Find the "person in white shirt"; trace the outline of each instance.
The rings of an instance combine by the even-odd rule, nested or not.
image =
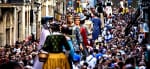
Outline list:
[[[86,61],[86,56],[83,56],[81,62],[80,60],[80,65],[83,66]]]
[[[144,38],[144,34],[139,34],[138,37],[138,42],[141,44]]]
[[[141,66],[137,69],[146,69],[146,66]]]
[[[146,65],[144,61],[142,60],[139,64],[139,68],[137,69],[146,69]]]
[[[91,51],[89,56],[87,56],[86,61],[88,63],[88,67],[91,69],[93,69],[95,67],[97,60],[95,56],[93,56],[93,51],[92,53]]]
[[[20,48],[16,48],[15,47],[14,52],[20,53],[21,51],[21,49]]]
[[[80,65],[79,64],[75,65],[77,64],[73,64],[73,69],[80,69]]]

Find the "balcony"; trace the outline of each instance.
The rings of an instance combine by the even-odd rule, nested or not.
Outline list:
[[[30,0],[1,0],[0,3],[3,4],[18,4],[29,3],[32,1]]]
[[[28,3],[31,3],[31,0],[1,0],[0,2],[0,6],[3,7],[13,6],[17,6],[24,5]]]
[[[24,3],[26,1],[22,0],[9,0],[6,2],[11,3]]]

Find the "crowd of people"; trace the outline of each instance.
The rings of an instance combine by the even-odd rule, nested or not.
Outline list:
[[[22,68],[32,69],[32,67],[34,63],[34,59],[37,54],[37,48],[38,42],[37,41],[33,41],[32,38],[28,38],[30,39],[27,41],[25,41],[25,40],[21,42],[18,41],[17,40],[15,45],[6,45],[5,47],[1,47],[0,50],[0,64],[2,65],[6,64],[10,62],[16,62],[20,64]],[[11,65],[10,68],[5,68],[7,69],[11,69]],[[0,68],[1,69],[1,66]]]
[[[128,14],[124,15],[119,13],[118,14],[114,14],[110,16],[105,18],[105,23],[104,28],[101,28],[101,30],[96,30],[96,35],[94,34],[94,29],[95,27],[93,26],[92,35],[92,40],[94,40],[92,46],[88,45],[86,45],[88,51],[88,55],[86,56],[82,56],[77,50],[74,60],[76,60],[77,61],[73,64],[74,68],[75,69],[146,69],[146,65],[148,61],[145,56],[145,53],[146,49],[144,45],[142,43],[143,38],[139,38],[139,34],[137,26],[133,26],[130,31],[130,32],[126,37],[125,34],[125,30],[131,19],[129,18],[133,15],[132,14]],[[92,21],[93,20],[91,17],[91,22],[94,24],[92,25],[96,24],[96,26],[100,26],[101,25],[97,25],[96,20]],[[87,24],[86,21],[85,19],[85,24]],[[98,33],[99,31],[100,33],[99,35]],[[94,15],[93,19],[95,17]],[[97,35],[97,33],[98,34],[98,38]],[[96,39],[93,38],[95,37]],[[88,29],[90,29],[89,27]],[[90,39],[89,37],[88,39]],[[80,57],[80,61],[79,59]],[[139,39],[141,40],[138,40]]]
[[[139,36],[138,27],[134,26],[130,29],[130,33],[126,36],[125,35],[125,30],[131,19],[132,15],[130,12],[127,14],[123,14],[119,12],[105,16],[104,17],[104,25],[102,28],[102,23],[99,14],[95,11],[94,7],[89,10],[84,10],[82,13],[78,14],[79,18],[79,21],[74,20],[74,24],[71,23],[73,22],[67,22],[63,24],[61,24],[61,32],[71,40],[70,44],[69,44],[71,49],[69,59],[70,57],[69,61],[71,69],[146,69],[146,67],[148,60],[145,53],[146,49],[146,48],[142,43],[142,38],[140,41]],[[22,68],[31,69],[32,69],[34,65],[36,54],[37,56],[38,50],[39,42],[34,40],[35,39],[31,37],[28,41],[16,42],[16,44],[11,46],[12,45],[6,45],[6,47],[1,47],[0,50],[0,69],[5,64],[10,61],[17,62],[21,65]],[[71,31],[72,33],[69,32]]]

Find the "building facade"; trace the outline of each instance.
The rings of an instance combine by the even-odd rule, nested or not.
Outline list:
[[[24,0],[1,0],[0,3],[0,46],[5,46],[6,44],[10,45],[14,45],[16,41],[21,41],[26,39],[31,33],[31,29],[30,16],[30,12],[31,8],[30,1],[28,0],[28,2]]]
[[[57,20],[61,20],[61,16],[66,13],[66,4],[68,0],[41,0],[42,5],[41,6],[41,16],[54,16]]]
[[[60,20],[62,14],[65,14],[66,4],[66,0],[0,0],[0,46],[5,46],[6,44],[10,45],[14,45],[16,41],[22,41],[27,39],[31,34],[32,33],[34,34],[36,39],[38,40],[40,36],[41,28],[41,17],[46,16],[54,16],[55,18],[59,17]]]

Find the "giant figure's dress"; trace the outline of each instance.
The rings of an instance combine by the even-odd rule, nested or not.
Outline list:
[[[92,19],[93,25],[93,26],[92,39],[95,41],[101,33],[101,20],[98,18],[96,17]]]
[[[70,69],[70,68],[67,57],[63,52],[63,46],[64,46],[66,50],[70,50],[69,44],[68,43],[64,35],[60,34],[55,35],[57,34],[53,35],[51,35],[47,36],[46,40],[42,49],[45,51],[47,51],[49,54],[48,58],[46,62],[44,62],[43,67],[43,69]]]

